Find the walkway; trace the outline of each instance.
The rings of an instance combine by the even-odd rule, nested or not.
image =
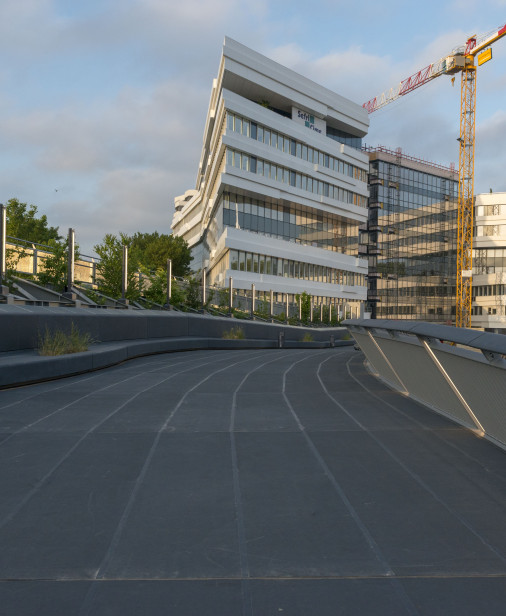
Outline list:
[[[301,616],[504,615],[506,600],[506,457],[500,449],[389,390],[364,371],[362,354],[348,347],[324,350],[200,351],[145,357],[96,373],[0,392],[0,580],[0,613],[11,616],[134,616]]]

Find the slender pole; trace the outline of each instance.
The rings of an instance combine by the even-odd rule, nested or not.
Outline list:
[[[300,294],[299,297],[298,305],[299,311],[299,321],[302,321],[302,298]]]
[[[232,315],[233,311],[233,279],[230,275],[229,280],[229,314]]]
[[[323,300],[320,305],[320,322],[323,323]]]
[[[314,299],[315,298],[311,297],[310,304],[310,321],[313,322],[313,305]]]
[[[167,305],[170,305],[172,292],[172,261],[171,259],[167,259]]]
[[[329,321],[328,319],[329,324],[331,323],[332,319],[332,303],[330,303],[329,306]]]
[[[68,230],[68,241],[67,264],[67,292],[71,292],[74,284],[74,276],[75,254],[75,233],[74,229],[70,228]]]
[[[6,262],[6,214],[7,206],[3,204],[0,204],[0,287],[5,280]]]
[[[272,319],[274,312],[274,294],[273,290],[270,290],[270,316]]]
[[[128,246],[124,245],[123,248],[122,271],[122,299],[124,300],[126,299],[127,283],[128,259]]]
[[[286,320],[288,320],[289,316],[289,295],[290,294],[286,293]]]
[[[251,316],[253,317],[255,310],[255,287],[254,283],[252,283],[251,288],[251,294],[252,292],[251,301]]]
[[[205,308],[206,300],[206,270],[207,269],[203,268],[202,273],[202,306],[203,310]]]

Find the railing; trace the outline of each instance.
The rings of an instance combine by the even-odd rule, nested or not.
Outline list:
[[[462,328],[419,322],[355,319],[344,323],[366,357],[371,370],[392,388],[409,396],[506,449],[506,336]]]

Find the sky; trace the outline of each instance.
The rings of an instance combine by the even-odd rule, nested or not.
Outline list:
[[[485,0],[477,5],[469,0],[412,2],[407,0],[311,0],[183,0],[0,0],[0,203],[14,197],[34,205],[63,236],[72,226],[82,253],[92,255],[106,233],[170,232],[174,198],[195,185],[212,82],[217,74],[224,39],[226,35],[361,105],[464,43],[470,36],[483,34],[506,24],[506,0]],[[399,147],[407,154],[445,165],[458,162],[460,87],[444,75],[369,116],[371,126],[364,142],[372,146]],[[477,69],[475,192],[506,191],[506,37],[493,45],[493,60]]]

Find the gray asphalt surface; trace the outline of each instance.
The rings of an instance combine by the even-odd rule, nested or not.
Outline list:
[[[493,445],[385,387],[364,371],[362,354],[348,347],[324,350],[199,351],[140,358],[103,371],[0,392],[0,615],[19,616],[91,615],[264,616],[407,615],[504,615],[506,611],[506,454]]]

